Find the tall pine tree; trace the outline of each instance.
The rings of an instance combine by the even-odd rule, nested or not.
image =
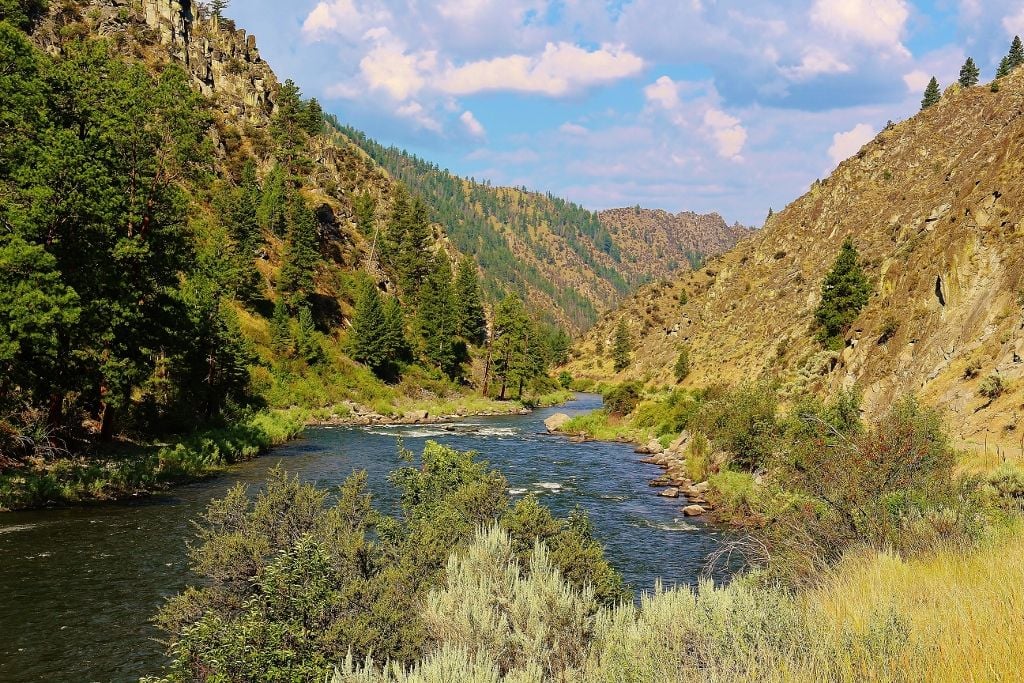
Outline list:
[[[366,365],[378,376],[387,376],[394,359],[391,355],[388,340],[388,326],[378,287],[372,280],[366,279],[361,286],[358,294],[349,337],[348,353],[355,360]]]
[[[495,378],[500,381],[499,398],[504,401],[510,380],[514,381],[516,369],[522,365],[521,356],[527,352],[527,342],[529,331],[529,322],[521,300],[516,294],[508,294],[498,305],[494,319],[494,337],[492,343],[492,368]]]
[[[937,79],[933,76],[930,80],[925,90],[921,105],[922,110],[932,107],[941,100],[941,93]]]
[[[1010,49],[1007,58],[1008,73],[1009,72],[1024,64],[1024,46],[1019,36],[1015,36],[1012,41]]]
[[[285,302],[293,313],[309,303],[314,292],[314,275],[316,266],[319,260],[319,241],[317,223],[314,214],[300,197],[295,196],[290,205],[287,239],[285,243],[277,285],[278,293],[285,298]]]
[[[972,58],[968,57],[961,69],[959,75],[959,83],[962,87],[967,88],[973,87],[979,82],[980,74],[980,70]]]
[[[857,317],[862,308],[868,303],[870,292],[870,284],[859,263],[858,252],[849,236],[844,242],[832,269],[827,275],[822,287],[821,300],[814,316],[819,326],[818,339],[827,346],[833,348],[841,344],[843,335]]]
[[[464,257],[459,264],[454,286],[454,304],[456,311],[456,334],[468,342],[477,346],[481,345],[486,341],[487,331],[487,323],[482,298],[482,294],[477,269],[473,261],[468,257]]]
[[[465,343],[458,337],[457,325],[458,320],[453,300],[451,265],[447,255],[442,251],[435,256],[431,269],[419,293],[419,303],[417,324],[422,340],[423,355],[449,377],[458,377],[461,373],[461,365],[467,358]]]
[[[615,371],[620,372],[628,367],[631,363],[631,358],[633,343],[632,336],[625,318],[620,318],[616,328],[613,345],[612,355]]]

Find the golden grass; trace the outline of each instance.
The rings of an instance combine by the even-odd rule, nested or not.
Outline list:
[[[1000,530],[976,549],[952,548],[907,561],[888,553],[865,553],[849,556],[829,574],[822,586],[803,597],[812,618],[818,617],[829,638],[839,640],[843,631],[864,634],[884,615],[893,615],[906,627],[910,646],[886,664],[865,653],[850,652],[842,667],[851,679],[930,681],[1024,681],[1024,524],[1017,522],[1009,529]]]

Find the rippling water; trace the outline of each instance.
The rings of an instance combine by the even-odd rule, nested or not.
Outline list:
[[[237,480],[258,485],[277,462],[306,479],[327,487],[339,484],[355,469],[366,469],[377,503],[388,513],[397,510],[397,497],[387,484],[386,474],[401,465],[395,438],[402,437],[405,447],[418,452],[429,439],[463,450],[475,450],[508,478],[512,498],[532,492],[561,516],[581,504],[590,514],[611,561],[636,590],[649,590],[659,576],[667,584],[694,583],[717,539],[714,531],[682,517],[679,501],[657,497],[647,483],[659,470],[640,463],[630,447],[621,444],[575,443],[542,434],[544,418],[555,412],[577,413],[600,407],[600,397],[582,394],[569,405],[524,416],[470,419],[454,425],[358,428],[319,428],[309,430],[305,439],[273,451],[272,455],[235,467],[228,475],[186,486],[139,502],[83,508],[0,515],[0,681],[130,681],[158,671],[165,658],[149,620],[164,599],[182,589],[190,579],[184,550],[192,534],[190,520]]]

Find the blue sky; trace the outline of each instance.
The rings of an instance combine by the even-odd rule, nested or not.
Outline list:
[[[987,81],[1015,33],[1024,33],[1024,0],[780,0],[769,2],[693,0],[234,0],[227,13],[257,37],[261,52],[282,79],[291,78],[338,117],[383,142],[403,147],[462,175],[559,194],[594,209],[638,204],[671,210],[717,211],[727,218],[758,226],[770,206],[778,210],[859,148],[889,121],[905,118],[917,111],[926,79],[935,74],[944,86],[953,81],[967,54],[976,58]]]

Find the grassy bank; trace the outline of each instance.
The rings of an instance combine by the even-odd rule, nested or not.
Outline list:
[[[163,488],[171,484],[196,479],[221,471],[230,464],[254,458],[274,446],[284,443],[300,434],[308,417],[307,411],[293,409],[258,413],[238,425],[201,431],[170,444],[121,445],[90,457],[68,457],[35,463],[0,474],[0,510],[10,510],[116,499]]]

